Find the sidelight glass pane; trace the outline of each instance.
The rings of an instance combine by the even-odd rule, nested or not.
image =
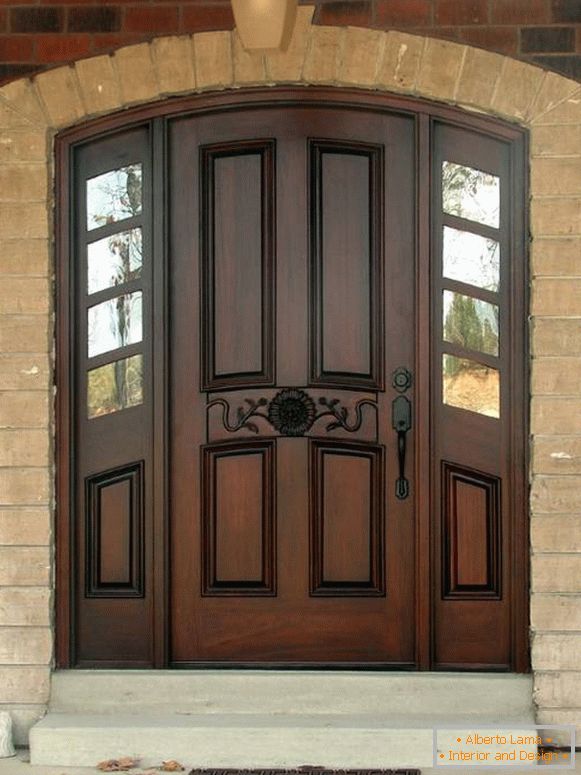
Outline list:
[[[142,235],[141,228],[137,228],[118,233],[89,244],[87,257],[88,293],[94,293],[100,290],[128,282],[141,276],[142,260]]]
[[[125,359],[121,359],[92,370],[88,371],[88,392],[87,401],[89,419],[141,404],[143,400],[143,393],[142,354]]]
[[[500,376],[498,370],[469,359],[461,358],[447,354],[443,354],[443,400],[445,404],[496,418],[500,417]]]
[[[87,228],[90,230],[134,216],[140,213],[142,209],[142,164],[135,164],[108,172],[88,180],[86,185],[87,205]]]
[[[121,295],[89,308],[88,313],[88,356],[92,357],[117,348],[142,341],[142,291]]]
[[[444,161],[442,165],[443,201],[444,212],[496,228],[499,227],[500,193],[500,181],[498,177],[480,170],[448,161]]]
[[[500,264],[500,246],[498,242],[473,233],[459,230],[444,225],[443,234],[443,271],[444,277],[496,292],[499,288]]]
[[[466,348],[497,356],[499,347],[499,306],[465,295],[446,290],[443,294],[443,325],[444,339],[449,342],[460,345]]]

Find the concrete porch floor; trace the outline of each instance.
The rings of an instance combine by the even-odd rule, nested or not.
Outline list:
[[[95,767],[73,767],[51,766],[31,765],[29,759],[29,751],[25,749],[19,749],[15,758],[0,759],[0,775],[101,775]],[[436,775],[436,773],[447,775],[459,771],[458,767],[450,767],[446,768],[421,768],[422,775]],[[524,769],[513,766],[498,768],[499,773],[509,773],[513,775],[530,775],[531,768]],[[581,775],[581,751],[577,751],[574,774]],[[137,775],[143,771],[140,767],[129,771],[128,775]],[[190,767],[188,761],[181,762],[186,768],[184,775],[188,773]],[[462,768],[462,775],[470,771],[470,767]],[[148,775],[158,772],[162,775],[160,771],[148,771]],[[573,770],[568,769],[564,771],[572,774]]]

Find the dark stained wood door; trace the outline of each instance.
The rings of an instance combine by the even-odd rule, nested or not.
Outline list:
[[[401,370],[399,390],[392,385],[396,369],[413,370],[415,351],[415,123],[412,117],[307,106],[247,109],[236,113],[174,120],[169,132],[170,386],[170,479],[171,663],[384,664],[410,666],[415,663],[414,390]],[[400,461],[391,405],[399,395],[399,413],[409,411],[412,429],[400,435],[400,456],[405,445],[408,496],[396,497]]]

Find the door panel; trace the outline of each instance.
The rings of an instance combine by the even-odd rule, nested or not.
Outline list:
[[[406,502],[395,498],[395,436],[391,424],[391,397],[379,391],[386,382],[385,372],[414,362],[414,120],[368,114],[363,118],[341,110],[290,108],[279,111],[259,110],[236,116],[176,120],[170,131],[172,326],[172,594],[172,651],[174,663],[231,662],[413,664],[415,657],[413,610],[414,588],[414,491]],[[205,382],[199,378],[192,342],[200,315],[193,290],[200,272],[203,286],[202,327],[212,366]],[[269,319],[277,319],[273,383],[269,388],[261,355],[268,352]],[[202,227],[202,262],[198,267],[199,228]],[[202,501],[195,495],[202,469]],[[270,293],[276,275],[277,295]]]

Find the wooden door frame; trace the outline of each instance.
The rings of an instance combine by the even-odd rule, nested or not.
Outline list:
[[[71,365],[72,353],[70,258],[71,247],[71,166],[73,145],[148,121],[263,106],[308,105],[330,105],[382,112],[397,112],[416,117],[419,180],[430,180],[430,125],[433,118],[519,145],[522,170],[512,169],[513,181],[526,204],[528,143],[525,129],[491,117],[467,113],[460,109],[420,99],[339,87],[268,87],[171,98],[156,103],[115,113],[63,131],[55,137],[56,339],[56,434],[55,447],[56,469],[55,573],[56,663],[59,668],[71,667],[74,653],[74,607],[73,598],[75,574],[72,469],[73,446]],[[417,490],[416,529],[416,659],[419,670],[431,668],[433,646],[431,618],[435,547],[429,519],[433,507],[430,482],[424,473],[430,470],[430,358],[432,322],[430,318],[430,236],[429,186],[418,186],[418,205],[423,216],[418,220],[416,262],[417,347],[415,368],[418,408],[416,416],[425,418],[424,427],[418,429],[414,470]],[[514,671],[526,672],[530,669],[528,631],[529,613],[528,492],[526,475],[528,471],[528,371],[529,361],[526,313],[528,309],[526,244],[521,245],[525,265],[519,269],[525,283],[514,310],[513,335],[522,345],[522,364],[511,373],[513,394],[525,397],[511,418],[511,436],[520,486],[514,488],[510,524],[513,575],[511,631]],[[168,609],[167,462],[158,445],[154,450],[156,475],[154,516],[155,560],[153,629],[154,633],[154,667],[167,667],[169,654],[166,615]],[[164,257],[154,265],[154,306],[167,304],[166,248],[160,228],[156,229],[155,255]],[[167,437],[167,368],[157,369],[155,392],[159,404],[155,432],[159,440]],[[167,357],[167,329],[157,315],[155,342],[160,343],[155,362],[165,365]],[[166,132],[162,120],[153,124],[153,143],[162,149]],[[513,233],[529,234],[527,212],[524,206],[517,229],[513,223]],[[157,181],[164,180],[165,170],[157,169]],[[153,214],[159,227],[165,213]]]

